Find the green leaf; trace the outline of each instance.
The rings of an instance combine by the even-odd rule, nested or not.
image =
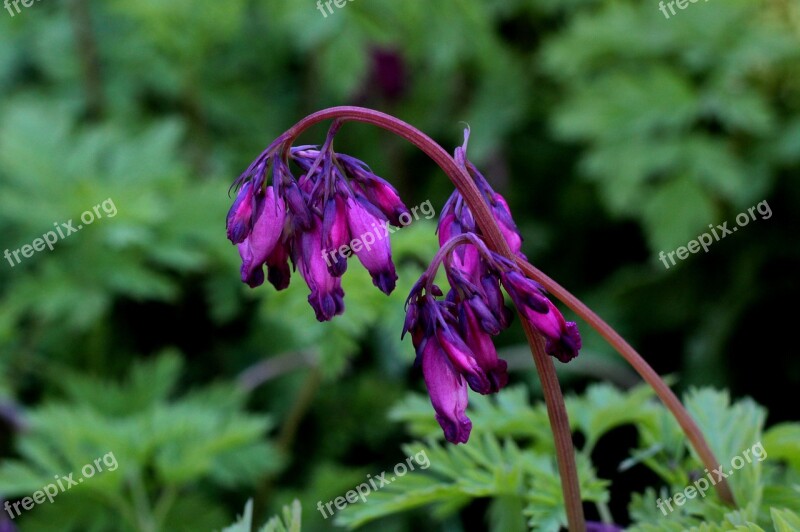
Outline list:
[[[787,509],[779,510],[781,509],[772,508],[771,515],[776,532],[792,532],[800,530],[800,515]]]

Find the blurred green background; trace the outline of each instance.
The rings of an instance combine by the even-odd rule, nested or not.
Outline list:
[[[238,254],[224,236],[229,184],[270,141],[306,114],[327,106],[351,104],[377,108],[416,125],[450,150],[460,143],[465,122],[471,127],[470,157],[508,200],[525,240],[523,249],[532,262],[582,299],[625,336],[661,374],[672,374],[678,391],[697,384],[728,388],[733,397],[750,396],[769,409],[768,425],[797,416],[796,401],[788,399],[800,384],[800,359],[788,333],[797,316],[799,249],[797,244],[800,158],[800,4],[795,0],[718,0],[696,3],[666,19],[654,1],[526,0],[351,1],[325,18],[311,0],[41,1],[16,13],[0,10],[0,251],[15,250],[110,198],[116,208],[55,245],[17,263],[0,261],[0,464],[0,496],[14,500],[112,450],[121,467],[62,497],[72,502],[40,505],[14,522],[22,530],[209,530],[224,527],[252,497],[260,520],[296,497],[303,503],[304,530],[331,529],[314,508],[406,458],[407,428],[388,412],[411,391],[425,391],[409,340],[400,343],[404,298],[437,247],[433,222],[418,222],[392,237],[400,281],[392,297],[380,295],[359,265],[345,275],[346,314],[325,325],[316,322],[299,274],[285,293],[240,284]],[[360,124],[347,124],[337,138],[337,149],[364,160],[397,187],[409,207],[430,199],[438,212],[453,189],[441,171],[404,141]],[[559,369],[566,392],[582,392],[590,382],[607,381],[624,388],[639,382],[634,373],[582,322],[585,347],[579,359]],[[773,213],[666,270],[658,253],[671,251],[764,200]],[[423,510],[399,514],[364,527],[373,530],[481,530],[486,508],[478,501],[434,524]],[[538,397],[538,382],[521,331],[516,325],[498,339],[517,383]],[[595,462],[608,479],[636,438],[624,430],[610,434]],[[611,510],[623,524],[628,496],[653,478],[634,474],[613,483]],[[320,144],[326,130],[320,125],[300,141]]]

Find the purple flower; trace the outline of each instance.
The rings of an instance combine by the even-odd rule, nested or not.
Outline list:
[[[253,223],[252,216],[255,199],[253,193],[251,182],[247,182],[241,188],[233,204],[228,213],[226,222],[228,239],[234,244],[238,244],[242,242],[251,231]]]
[[[370,173],[358,171],[354,173],[357,180],[355,184],[357,189],[376,207],[378,208],[391,224],[398,227],[408,225],[411,219],[411,215],[408,209],[400,198],[397,190],[384,180]],[[405,215],[406,223],[402,222]]]
[[[500,230],[513,253],[525,259],[521,252],[522,238],[513,219],[507,202],[503,196],[493,190],[487,180],[467,158],[466,153],[469,137],[469,129],[464,131],[464,144],[455,150],[455,159],[473,179],[484,199],[489,206],[495,219],[498,223]],[[470,233],[482,234],[476,226],[473,215],[469,209],[458,191],[454,191],[442,211],[439,224],[440,242],[446,241],[459,234]]]
[[[446,353],[454,368],[465,377],[471,389],[481,394],[489,394],[492,390],[492,386],[483,370],[478,363],[473,352],[455,330],[451,327],[444,325],[436,328],[436,338],[443,351]]]
[[[545,352],[563,362],[568,362],[577,356],[582,344],[575,322],[566,322],[561,313],[544,294],[543,288],[537,283],[514,271],[502,273],[501,280],[503,285],[520,311],[536,330],[546,338]]]
[[[586,521],[586,532],[622,532],[625,530],[623,528],[615,524],[602,523],[598,522]]]
[[[372,57],[371,82],[371,91],[374,91],[376,87],[382,95],[388,100],[393,101],[401,98],[406,90],[406,73],[405,62],[401,54],[395,50],[383,49],[374,49],[371,55]]]
[[[449,365],[427,370],[459,374],[474,391],[482,394],[495,393],[508,383],[507,363],[499,358],[491,337],[509,326],[511,311],[506,307],[500,287],[504,286],[521,313],[546,340],[546,352],[565,363],[577,355],[582,343],[576,325],[566,320],[548,298],[542,286],[522,275],[515,262],[489,250],[479,235],[473,232],[460,233],[454,228],[460,224],[455,213],[440,225],[441,248],[409,294],[403,335],[410,332],[419,359],[430,355],[426,349],[445,355]],[[441,389],[431,389],[436,376],[425,374],[428,390],[437,413],[437,418],[449,442],[466,441],[469,433],[455,432],[455,419],[461,420],[462,410],[457,417],[441,418],[439,408]],[[442,301],[442,291],[434,282],[440,266],[444,267],[451,288]],[[445,235],[458,233],[447,241]]]
[[[341,278],[332,276],[329,272],[321,251],[322,247],[321,223],[317,218],[310,230],[300,234],[295,250],[298,256],[293,261],[299,265],[300,272],[311,292],[308,299],[319,321],[327,321],[344,312],[344,293],[341,287]]]
[[[350,233],[348,223],[348,213],[346,203],[338,194],[326,201],[323,222],[323,231],[325,244],[326,258],[326,262],[329,270],[332,275],[339,277],[345,273],[347,266],[347,257],[337,251],[343,246],[347,246],[350,241]]]
[[[417,361],[422,363],[423,373],[437,420],[442,428],[446,439],[452,443],[465,443],[468,439],[472,424],[465,414],[467,403],[467,384],[480,393],[488,393],[491,388],[491,383],[479,365],[475,355],[459,336],[453,325],[448,303],[436,300],[432,295],[424,295],[419,291],[410,296],[403,335],[410,331],[417,356]],[[431,293],[442,293],[431,286]]]
[[[276,245],[271,253],[266,260],[266,265],[268,268],[267,280],[274,286],[276,290],[282,290],[288,287],[290,282],[291,272],[289,265],[289,255],[285,246],[281,245]]]
[[[507,364],[504,360],[498,358],[497,352],[491,337],[481,325],[471,304],[460,306],[460,323],[464,340],[467,345],[471,346],[479,366],[488,378],[490,385],[488,393],[496,393],[508,383]]]
[[[0,532],[17,532],[17,529],[11,520],[5,516],[12,511],[10,506],[2,511],[2,515],[0,515]],[[0,506],[4,506],[9,503],[0,498]]]
[[[354,239],[353,251],[372,277],[374,285],[388,295],[394,290],[396,284],[397,276],[391,256],[390,241],[384,237],[381,227],[383,222],[378,214],[373,212],[374,207],[361,197],[347,198],[347,217],[350,233]]]
[[[233,184],[240,189],[226,218],[227,236],[238,248],[242,261],[241,274],[243,282],[254,288],[265,281],[263,266],[267,266],[266,279],[279,291],[289,286],[291,274],[290,261],[310,287],[309,302],[321,322],[343,313],[344,305],[340,278],[347,270],[347,260],[351,250],[370,273],[374,284],[387,295],[393,291],[397,280],[386,224],[406,225],[412,217],[394,188],[371,171],[366,164],[352,157],[335,153],[332,148],[332,140],[339,126],[334,123],[322,148],[307,146],[287,148],[281,137],[264,151]],[[289,164],[289,157],[304,173],[296,179]]]
[[[467,386],[463,378],[454,368],[451,362],[439,344],[435,336],[425,339],[417,349],[418,355],[421,359],[423,376],[436,414],[436,420],[442,428],[447,441],[457,444],[467,442],[473,425],[470,420],[465,414],[468,402]]]
[[[482,271],[480,264],[480,258],[477,249],[473,246],[460,246],[453,250],[451,257],[453,267],[462,270],[468,278],[474,282],[478,282]],[[445,212],[449,209],[445,205],[445,211],[440,220],[438,227],[438,232],[440,247],[444,247],[445,243],[458,235],[475,232],[473,230],[464,230],[465,221],[468,226],[470,222],[463,218],[459,219],[454,212]]]
[[[280,238],[285,218],[285,207],[282,199],[276,198],[272,187],[267,187],[265,195],[256,198],[255,221],[249,234],[237,245],[242,261],[241,273],[242,281],[247,283],[251,287],[260,286],[264,281],[264,274],[262,266],[273,251]]]
[[[500,230],[513,254],[526,258],[521,254],[522,238],[512,217],[510,209],[505,199],[498,193],[491,191],[491,196],[494,201],[491,206],[493,214],[498,223]],[[475,168],[475,175],[480,175]],[[490,189],[487,181],[486,187]]]
[[[12,402],[0,402],[0,420],[6,423],[13,431],[25,431],[28,427],[28,423],[25,417],[23,409],[14,403]]]

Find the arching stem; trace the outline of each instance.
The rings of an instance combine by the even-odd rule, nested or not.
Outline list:
[[[544,273],[521,259],[517,259],[517,264],[527,276],[543,285],[548,291],[584,320],[604,338],[637,372],[654,390],[657,395],[674,416],[707,469],[715,469],[720,465],[697,424],[675,394],[653,368],[610,326],[581,301]],[[736,506],[735,498],[727,482],[723,477],[714,485],[722,501],[732,506]]]
[[[429,137],[409,124],[390,115],[366,108],[343,106],[322,110],[305,117],[282,135],[278,140],[287,152],[300,134],[313,125],[326,120],[355,121],[374,125],[404,138],[428,155],[449,177],[468,205],[490,248],[494,251],[516,261],[526,275],[544,285],[547,290],[580,316],[606,339],[633,367],[654,390],[679,423],[696,452],[707,468],[715,469],[719,464],[697,425],[672,391],[639,354],[615,331],[577,298],[536,268],[512,254],[479,190],[467,172],[457,164],[447,151]],[[544,352],[543,339],[525,320],[521,319],[542,384],[546,405],[555,442],[569,529],[574,532],[586,531],[570,429],[565,405],[552,360]],[[721,500],[735,506],[733,495],[724,479],[715,485]]]

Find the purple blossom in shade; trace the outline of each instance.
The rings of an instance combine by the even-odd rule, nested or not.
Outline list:
[[[8,511],[3,511],[0,517],[0,532],[17,532],[17,529],[11,520],[6,517]],[[0,507],[4,506],[6,503],[4,499],[0,498]]]
[[[323,221],[323,230],[325,250],[339,250],[342,246],[346,246],[350,241],[350,233],[348,223],[348,215],[347,206],[344,199],[338,193],[333,197],[328,199],[325,205]],[[326,261],[330,273],[335,276],[340,277],[345,273],[347,266],[347,259],[342,253],[334,253],[332,259],[330,254],[326,254]]]
[[[623,528],[615,524],[603,523],[599,522],[587,521],[586,524],[586,532],[622,532],[625,530]]]
[[[382,49],[375,49],[372,53],[372,71],[370,76],[373,86],[377,87],[382,95],[388,100],[397,100],[405,93],[406,87],[406,71],[404,59],[400,53],[394,50]]]
[[[513,219],[507,202],[503,196],[493,190],[487,180],[467,158],[466,154],[469,137],[469,128],[464,131],[464,144],[455,150],[455,160],[472,178],[492,212],[493,216],[498,223],[500,230],[513,253],[521,258],[525,258],[521,251],[522,238]],[[474,217],[460,193],[456,190],[450,197],[441,213],[439,226],[440,244],[458,234],[473,233],[482,235],[475,222]]]
[[[520,311],[536,330],[546,338],[545,352],[563,362],[568,362],[577,356],[582,344],[575,322],[566,322],[561,313],[544,294],[543,288],[537,283],[517,272],[511,271],[501,275],[501,280],[503,285]]]
[[[315,219],[316,223],[312,226],[311,230],[300,234],[295,249],[297,256],[294,261],[299,267],[300,272],[311,292],[308,299],[319,321],[327,321],[344,312],[344,293],[341,287],[341,278],[332,276],[321,253],[322,244],[321,224],[319,220]]]
[[[287,147],[285,138],[276,139],[235,181],[233,187],[238,188],[237,196],[227,215],[226,226],[228,238],[237,245],[242,261],[242,281],[254,288],[267,280],[279,291],[289,286],[292,269],[298,269],[310,290],[309,300],[319,321],[328,321],[345,310],[340,279],[347,269],[348,252],[338,253],[340,249],[358,239],[352,250],[371,275],[375,285],[388,295],[395,289],[397,277],[391,254],[390,242],[386,234],[386,224],[403,225],[404,218],[410,221],[411,215],[394,188],[387,182],[373,173],[363,161],[332,151],[332,140],[340,124],[335,122],[322,147],[310,146]],[[301,170],[298,178],[292,172],[297,168]]]
[[[353,178],[353,188],[367,198],[383,215],[391,224],[397,227],[407,225],[408,221],[403,224],[402,217],[406,216],[407,220],[411,220],[411,213],[402,201],[396,189],[386,181],[373,173],[363,162],[346,155],[339,155],[344,172]]]
[[[439,290],[429,285],[430,292],[422,295],[423,285],[418,285],[419,290],[413,292],[409,299],[403,334],[410,332],[417,355],[417,362],[421,364],[424,377],[435,412],[437,421],[442,428],[446,439],[452,443],[464,443],[468,440],[472,425],[465,413],[468,401],[467,384],[474,389],[484,389],[483,393],[487,393],[491,385],[471,351],[460,338],[452,323],[449,305],[446,301],[437,301],[433,294],[442,294]]]
[[[441,247],[431,264],[412,289],[406,304],[406,318],[402,334],[411,333],[418,359],[444,354],[449,364],[431,363],[423,369],[431,400],[447,440],[456,443],[465,442],[470,432],[456,431],[455,426],[466,426],[461,418],[467,400],[458,403],[461,409],[458,416],[441,417],[441,393],[454,388],[452,373],[459,375],[472,390],[482,394],[495,393],[508,383],[507,363],[499,358],[491,337],[508,327],[511,321],[511,313],[504,303],[501,286],[505,288],[522,314],[546,340],[546,352],[565,363],[577,355],[582,344],[575,323],[567,322],[548,298],[542,286],[524,276],[513,261],[489,250],[479,235],[473,232],[458,232],[459,220],[454,216],[440,224]],[[444,267],[450,289],[445,297],[434,281],[440,266]],[[456,233],[445,241],[445,236]]]
[[[282,290],[288,287],[290,283],[291,273],[289,265],[289,255],[285,246],[281,244],[275,246],[272,252],[267,258],[265,263],[268,268],[267,280],[273,285],[276,290]]]
[[[260,286],[264,281],[263,266],[278,243],[281,235],[285,218],[285,209],[283,200],[275,196],[273,187],[266,187],[266,193],[256,198],[255,220],[248,236],[237,245],[242,261],[241,273],[242,281],[253,287]]]
[[[374,212],[374,207],[361,196],[347,198],[347,218],[350,234],[358,238],[361,245],[354,245],[352,249],[364,267],[369,271],[375,286],[388,295],[394,290],[398,277],[391,256],[390,239],[364,238],[369,235],[374,236],[382,221],[379,213]],[[370,243],[369,239],[375,241]]]
[[[242,187],[227,216],[227,237],[234,244],[242,243],[252,229],[253,223],[253,214],[255,199],[253,193],[252,182],[247,182]]]
[[[464,340],[466,344],[472,346],[478,365],[485,372],[490,384],[489,393],[497,392],[508,383],[507,363],[498,357],[497,352],[491,337],[481,325],[471,305],[467,304],[460,307],[459,323]]]
[[[447,442],[456,443],[467,443],[472,427],[471,421],[465,414],[468,403],[467,385],[461,375],[457,372],[434,336],[425,339],[417,349],[418,355],[421,361],[423,375],[436,415],[436,420],[442,428]]]

